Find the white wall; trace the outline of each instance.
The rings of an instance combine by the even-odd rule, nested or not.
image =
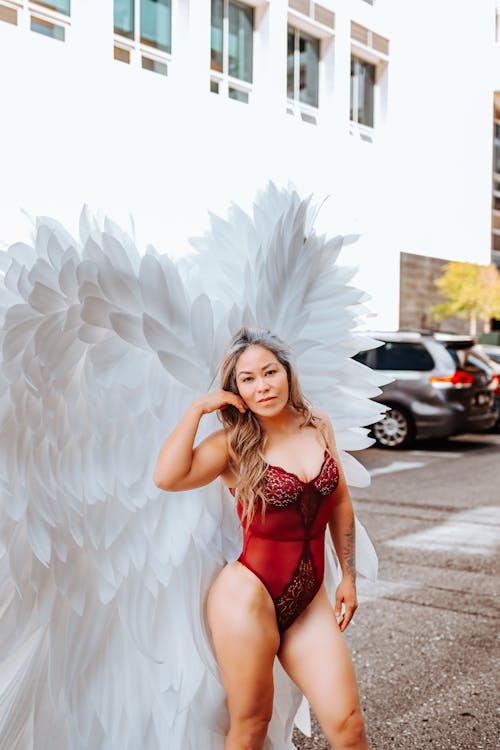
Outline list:
[[[403,250],[439,257],[488,263],[490,255],[491,170],[492,148],[492,113],[493,99],[491,80],[494,23],[493,2],[466,2],[422,0],[418,5],[419,12],[410,14],[407,3],[394,3],[394,22],[403,33],[395,37],[392,50],[394,64],[391,77],[391,97],[392,115],[390,124],[394,173],[394,215]]]

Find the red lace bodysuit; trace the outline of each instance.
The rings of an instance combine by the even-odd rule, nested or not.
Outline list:
[[[287,629],[312,600],[322,584],[324,572],[324,544],[325,530],[333,508],[335,490],[338,483],[338,468],[332,456],[325,450],[324,462],[318,476],[309,482],[304,482],[294,474],[278,466],[268,465],[265,478],[266,508],[264,519],[258,507],[250,524],[243,524],[244,542],[239,561],[254,573],[266,587],[274,603],[280,633]],[[242,508],[238,502],[238,512],[241,520]]]

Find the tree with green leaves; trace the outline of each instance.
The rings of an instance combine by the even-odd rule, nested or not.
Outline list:
[[[485,331],[489,331],[491,318],[500,318],[500,271],[492,264],[487,266],[464,262],[452,262],[447,264],[444,274],[434,282],[446,300],[446,301],[431,308],[431,313],[436,320],[442,320],[450,316],[454,316],[470,321],[470,336],[475,336],[477,332],[477,320],[484,320]]]

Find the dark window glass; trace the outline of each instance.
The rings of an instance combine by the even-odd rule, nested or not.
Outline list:
[[[114,32],[128,38],[134,38],[134,0],[114,0]]]
[[[405,342],[386,342],[383,346],[375,350],[376,360],[376,369],[385,370],[399,370],[428,371],[433,369],[434,365],[433,359],[425,347],[421,343]]]
[[[364,352],[360,352],[353,357],[353,359],[361,363],[366,365],[367,363],[369,351],[365,351]]]

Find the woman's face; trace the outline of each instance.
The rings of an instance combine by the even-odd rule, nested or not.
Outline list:
[[[236,363],[236,380],[239,393],[249,409],[258,416],[267,417],[275,416],[288,404],[289,391],[287,373],[285,368],[271,351],[259,345],[251,345],[241,354]]]

